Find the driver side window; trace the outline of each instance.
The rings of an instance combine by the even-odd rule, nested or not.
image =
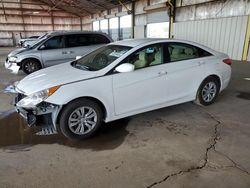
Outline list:
[[[157,45],[152,45],[142,49],[134,53],[127,59],[127,63],[133,64],[135,66],[135,70],[151,66],[158,65],[163,63],[163,46],[160,44],[155,44]]]
[[[62,36],[56,36],[50,39],[44,43],[44,48],[42,49],[59,49],[64,47],[64,41]]]

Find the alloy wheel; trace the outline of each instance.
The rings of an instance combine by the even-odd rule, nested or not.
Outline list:
[[[216,95],[217,91],[217,87],[215,83],[213,82],[208,82],[203,88],[201,93],[202,95],[203,100],[206,102],[211,102],[214,98]]]
[[[81,135],[87,134],[89,132],[96,126],[97,122],[97,115],[96,111],[92,108],[90,107],[84,106],[76,109],[71,113],[68,120],[68,124],[70,131],[72,131],[74,134]]]

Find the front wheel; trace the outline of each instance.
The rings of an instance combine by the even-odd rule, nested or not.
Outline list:
[[[103,113],[99,105],[93,101],[88,99],[79,99],[68,104],[63,110],[60,116],[60,120],[59,121],[60,125],[60,129],[63,135],[71,139],[75,139],[79,140],[87,138],[93,135],[98,129],[101,126],[103,118]]]
[[[29,74],[33,73],[34,72],[39,70],[40,68],[41,70],[41,65],[39,61],[35,59],[27,59],[23,61],[22,64],[22,69],[24,73]]]
[[[198,91],[197,96],[196,103],[206,106],[212,104],[216,99],[219,93],[220,87],[219,82],[216,78],[212,77],[209,77],[203,81]]]

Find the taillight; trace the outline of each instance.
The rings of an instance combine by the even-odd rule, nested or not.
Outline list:
[[[222,61],[226,64],[231,66],[232,62],[232,60],[228,58],[229,59],[225,59]]]

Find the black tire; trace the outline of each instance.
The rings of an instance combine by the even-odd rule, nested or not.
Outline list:
[[[23,61],[22,64],[22,69],[24,73],[29,74],[30,74],[41,69],[41,65],[39,61],[35,59],[27,59]]]
[[[62,134],[66,137],[73,140],[80,140],[85,139],[91,136],[97,132],[102,123],[103,119],[103,113],[101,107],[95,102],[91,100],[87,99],[78,99],[80,100],[76,100],[70,103],[65,107],[60,115],[59,123],[59,127]],[[69,121],[70,121],[69,118],[75,116],[73,115],[78,115],[78,114],[74,112],[78,109],[83,107],[88,108],[88,107],[94,110],[97,116],[95,120],[96,123],[90,131],[83,134],[77,134],[72,131],[72,129],[77,129],[77,126],[81,126],[78,124],[70,128]],[[88,128],[86,124],[84,124],[84,129]],[[75,117],[74,119],[79,119]],[[86,115],[85,113],[85,117],[86,119]],[[77,121],[81,121],[83,120],[79,120]],[[92,122],[94,121],[93,119]]]
[[[219,80],[214,77],[210,76],[211,77],[206,78],[202,83],[199,88],[198,92],[197,93],[197,97],[195,103],[199,104],[200,105],[206,106],[211,104],[214,103],[219,93],[220,89],[220,85]],[[206,97],[206,89],[205,87],[209,88],[209,84],[211,84],[211,86],[214,86],[214,92],[211,92],[215,94],[212,94],[210,93],[211,98],[209,100],[209,97]]]

